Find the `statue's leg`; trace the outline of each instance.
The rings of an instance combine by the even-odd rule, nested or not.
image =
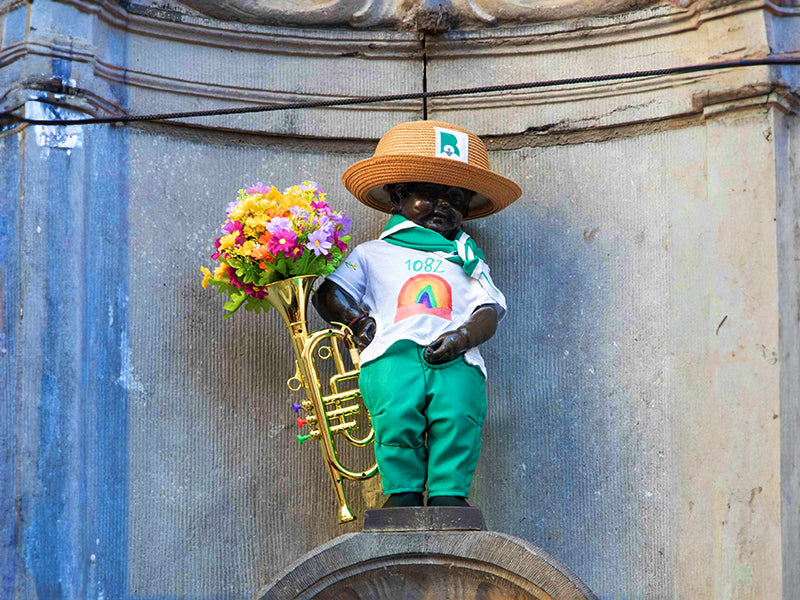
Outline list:
[[[424,415],[425,391],[423,368],[419,361],[419,346],[409,341],[400,341],[387,350],[380,358],[362,365],[359,384],[366,405],[369,411],[375,433],[375,454],[384,494],[424,491],[427,469],[427,452],[424,442],[426,419]]]
[[[466,362],[460,357],[454,361],[440,365],[429,365],[427,378],[430,401],[427,408],[428,428],[428,497],[445,496],[455,496],[468,497],[473,475],[479,458],[481,443],[481,432],[487,409],[485,379],[480,369]]]

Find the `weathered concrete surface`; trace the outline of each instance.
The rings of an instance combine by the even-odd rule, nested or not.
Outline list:
[[[487,435],[495,441],[482,455],[478,502],[485,507],[494,490],[506,498],[499,512],[486,510],[487,525],[529,539],[548,538],[548,549],[558,556],[574,556],[581,543],[596,550],[569,564],[600,593],[595,578],[625,579],[631,596],[740,597],[742,590],[726,588],[737,580],[760,592],[780,589],[780,568],[773,555],[780,548],[779,487],[776,470],[779,460],[779,371],[772,353],[777,350],[775,251],[762,241],[775,238],[770,142],[756,124],[768,123],[763,114],[740,115],[702,127],[577,147],[519,150],[500,162],[509,171],[527,174],[522,188],[537,190],[536,202],[524,202],[510,209],[518,217],[505,222],[480,224],[480,234],[518,241],[504,252],[512,259],[495,268],[498,278],[537,282],[525,308],[534,317],[512,312],[489,352],[494,361],[505,344],[517,349],[517,356],[503,368],[528,376],[510,380],[503,389],[510,410],[491,413]],[[535,405],[530,438],[504,434],[521,425],[520,406]],[[728,161],[734,143],[754,149],[747,169]],[[541,508],[510,530],[505,527],[531,503]],[[628,156],[658,156],[662,167],[654,171],[652,161],[626,161]],[[512,223],[527,223],[524,243]],[[739,569],[752,571],[752,577],[733,579]],[[527,327],[531,333],[521,338],[515,333]],[[719,144],[721,134],[734,137]]]
[[[126,593],[127,552],[128,434],[127,390],[122,378],[129,355],[127,302],[128,262],[126,131],[103,128],[84,131],[83,144],[72,149],[59,148],[55,139],[35,135],[32,127],[0,138],[0,162],[3,166],[0,199],[0,233],[3,258],[2,291],[3,338],[0,342],[0,383],[3,395],[0,429],[2,478],[1,597],[11,598],[123,597]]]
[[[800,150],[800,128],[796,118],[776,113],[773,117],[772,129],[775,141],[777,205],[776,223],[778,248],[780,339],[779,361],[780,367],[781,472],[784,590],[800,590],[800,571],[795,558],[800,555],[800,446],[797,442],[797,432],[800,428],[800,336],[800,227],[800,170],[798,166],[798,154]]]
[[[523,538],[562,560],[601,597],[791,598],[800,583],[800,486],[796,437],[800,421],[798,283],[797,68],[736,70],[691,80],[659,80],[628,86],[597,86],[487,99],[484,103],[429,103],[429,115],[454,120],[487,134],[493,166],[521,183],[525,194],[517,204],[469,229],[486,250],[496,281],[512,301],[508,316],[486,350],[490,407],[473,495],[491,529]],[[419,104],[204,121],[202,126],[83,127],[80,146],[30,126],[0,133],[0,242],[3,336],[0,340],[0,549],[1,597],[236,598],[250,595],[300,556],[359,525],[336,526],[331,487],[315,448],[297,448],[285,380],[293,373],[285,331],[274,315],[241,314],[222,324],[222,298],[198,286],[226,205],[240,187],[261,180],[283,187],[311,176],[354,221],[354,242],[372,239],[385,221],[350,198],[338,179],[346,166],[371,154],[374,141],[390,124],[423,115]],[[60,102],[84,113],[143,112],[422,88],[421,44],[412,33],[296,30],[221,22],[191,14],[173,21],[86,0],[2,4],[0,95],[4,109],[37,99]],[[607,18],[451,34],[427,47],[429,88],[636,69],[798,50],[799,10],[741,2],[721,8],[663,6]],[[378,481],[346,487],[355,513],[380,505]],[[55,74],[61,87],[45,86]]]
[[[300,559],[256,595],[259,600],[323,599],[436,598],[502,600],[592,600],[597,598],[568,568],[539,548],[521,539],[495,532],[479,531],[415,531],[396,533],[358,533],[341,536],[318,548]]]

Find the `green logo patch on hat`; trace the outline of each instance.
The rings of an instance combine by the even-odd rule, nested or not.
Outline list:
[[[468,134],[463,132],[434,126],[436,143],[435,156],[455,160],[468,163],[469,141]]]

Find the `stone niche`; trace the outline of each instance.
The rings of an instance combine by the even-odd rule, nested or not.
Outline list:
[[[260,600],[354,600],[384,598],[475,600],[597,600],[596,596],[570,570],[540,548],[514,536],[482,530],[482,512],[476,508],[403,508],[367,510],[363,532],[341,536],[315,549],[287,569],[256,596]]]
[[[65,147],[44,128],[17,126],[0,133],[0,251],[3,257],[0,389],[11,401],[0,415],[0,480],[3,547],[18,566],[1,578],[26,598],[63,588],[65,597],[246,598],[305,554],[343,534],[363,536],[360,521],[337,526],[328,477],[315,449],[297,446],[286,380],[293,372],[285,331],[274,315],[237,315],[223,324],[220,297],[200,287],[199,265],[208,265],[224,208],[240,187],[262,180],[283,187],[312,177],[353,221],[354,243],[376,238],[386,220],[348,195],[339,178],[348,165],[370,156],[380,135],[397,123],[426,117],[462,125],[486,139],[492,167],[521,184],[523,197],[502,213],[468,225],[491,262],[493,278],[512,303],[495,337],[484,345],[489,409],[472,500],[484,507],[488,528],[535,544],[564,562],[601,598],[792,598],[800,583],[800,350],[799,121],[800,68],[766,66],[431,99],[118,125],[77,126],[74,148]],[[46,104],[90,115],[135,115],[314,101],[572,78],[760,57],[800,55],[800,9],[795,2],[543,2],[464,0],[441,3],[455,20],[447,33],[419,36],[414,11],[439,10],[435,2],[310,2],[215,3],[226,14],[210,15],[211,2],[164,0],[0,0],[0,109],[22,111]],[[376,480],[346,490],[355,515],[381,503]],[[393,541],[426,534],[388,533]]]

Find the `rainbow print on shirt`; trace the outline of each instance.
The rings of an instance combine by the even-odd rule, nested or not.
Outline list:
[[[402,287],[398,296],[395,323],[413,315],[430,314],[452,321],[452,292],[449,283],[441,277],[431,274],[421,274],[410,278]]]

